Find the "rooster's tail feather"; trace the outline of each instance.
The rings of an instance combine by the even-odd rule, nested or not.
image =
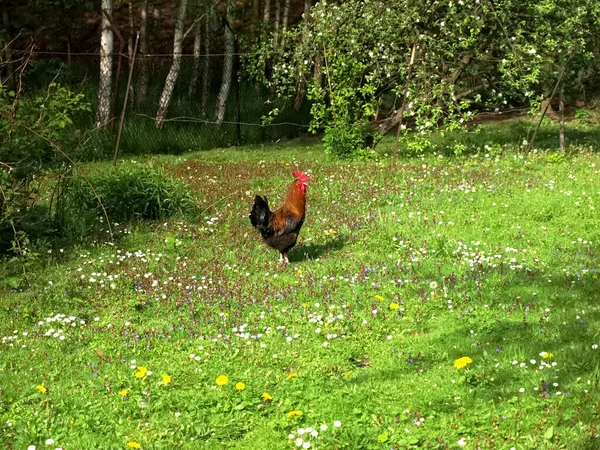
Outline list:
[[[272,232],[269,227],[269,222],[271,214],[268,203],[267,199],[257,195],[255,198],[254,204],[252,210],[250,214],[250,219],[252,226],[258,230],[264,237],[268,237]]]

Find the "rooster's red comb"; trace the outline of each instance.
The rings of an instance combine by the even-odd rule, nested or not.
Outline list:
[[[308,183],[309,180],[306,174],[302,172],[298,171],[291,172],[293,173],[291,174],[301,182],[305,184]]]

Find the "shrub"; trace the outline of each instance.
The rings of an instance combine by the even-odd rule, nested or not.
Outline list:
[[[49,184],[60,185],[64,175],[70,171],[63,154],[51,145],[49,140],[53,142],[66,153],[72,154],[82,136],[74,124],[75,120],[90,111],[90,106],[82,94],[73,92],[52,82],[43,93],[20,97],[0,83],[0,255],[8,252],[25,255],[24,243],[49,238],[55,234],[52,213],[52,199],[45,205],[43,195]]]
[[[326,128],[323,142],[327,153],[338,158],[349,158],[355,156],[359,150],[364,149],[365,137],[367,134],[367,125],[364,123],[351,123],[347,121],[339,121],[334,125]]]

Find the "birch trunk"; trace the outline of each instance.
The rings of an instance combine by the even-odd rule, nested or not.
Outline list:
[[[271,0],[265,0],[265,3],[263,13],[263,21],[265,26],[267,26],[270,20],[270,4]]]
[[[201,45],[202,25],[201,21],[198,21],[194,28],[193,60],[193,71],[190,83],[188,92],[190,97],[194,96],[196,92],[197,83],[199,76],[201,61]]]
[[[297,82],[296,87],[296,93],[294,106],[295,110],[299,110],[301,108],[306,92],[306,80],[304,76],[300,76]],[[311,0],[305,0],[303,18],[303,25],[302,44],[304,44],[308,38],[308,33],[310,16],[311,6]]]
[[[209,72],[210,66],[210,30],[211,16],[209,12],[205,18],[205,25],[204,50],[205,56],[203,60],[202,92],[201,109],[202,115],[202,119],[206,119],[207,115],[207,108],[208,96],[210,84]]]
[[[134,38],[133,40],[134,32],[134,28],[133,5],[133,0],[129,0],[128,5],[128,23],[129,27],[128,40],[128,49],[129,65],[131,65],[132,61],[131,59],[133,54]]]
[[[111,106],[113,96],[112,91],[113,52],[114,36],[109,20],[103,12],[101,15],[101,31],[100,54],[100,74],[98,100],[98,105],[96,115],[96,126],[103,127],[109,123],[112,109]],[[107,13],[111,18],[113,9],[112,0],[101,0],[101,9]]]
[[[182,53],[183,30],[187,4],[187,0],[180,0],[175,27],[173,50],[173,59],[171,67],[166,79],[164,88],[160,99],[159,106],[155,120],[155,126],[159,129],[162,125],[167,113],[168,107],[170,103],[181,65]]]
[[[139,47],[140,55],[139,68],[138,91],[137,100],[138,104],[143,102],[146,100],[147,96],[149,80],[149,72],[148,67],[149,63],[148,58],[148,4],[146,0],[142,0],[140,8],[140,49]]]
[[[224,119],[226,110],[226,105],[231,87],[233,70],[234,36],[231,27],[233,23],[233,16],[234,0],[228,0],[226,16],[225,35],[225,53],[222,79],[220,91],[218,95],[216,106],[216,120],[219,125],[221,125]]]
[[[290,0],[285,0],[284,5],[283,11],[282,26],[282,42],[281,46],[284,47],[285,39],[285,34],[287,30],[288,25],[289,15]]]
[[[564,106],[564,88],[561,87],[560,93],[559,104],[559,109],[560,117],[559,126],[560,148],[561,154],[566,152],[565,125],[564,121],[565,117]]]
[[[281,0],[275,0],[276,6],[275,14],[274,31],[274,47],[278,49],[279,41],[279,32],[281,9]]]
[[[134,17],[133,0],[129,0],[128,5],[128,23],[129,27],[128,40],[128,45],[129,69],[134,64],[133,60],[134,48],[134,33],[135,35],[134,26]],[[131,101],[134,101],[134,88],[133,84],[130,84],[129,91],[129,96],[131,99]]]

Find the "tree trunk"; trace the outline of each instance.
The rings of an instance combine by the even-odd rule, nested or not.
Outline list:
[[[313,73],[315,80],[316,84],[320,87],[322,87],[322,70],[323,60],[321,55],[317,55],[315,58],[314,65],[314,69]]]
[[[284,34],[287,30],[289,18],[289,16],[290,0],[285,0],[284,3],[283,15],[282,20],[282,31]]]
[[[550,94],[545,94],[541,104],[541,109],[539,110],[543,111],[546,110],[546,115],[552,119],[553,120],[557,120],[558,116],[557,112],[553,109],[551,101],[552,101],[552,98],[548,95]]]
[[[274,47],[278,49],[279,39],[279,35],[280,31],[279,28],[280,24],[281,8],[281,0],[275,0],[276,6],[275,14],[274,31]]]
[[[253,3],[253,15],[252,13],[253,19],[252,30],[255,31],[257,27],[260,22],[260,5],[261,1],[259,0],[254,0]]]
[[[114,41],[113,32],[107,16],[103,13],[101,16],[101,30],[100,53],[100,74],[98,100],[98,105],[96,115],[96,126],[101,127],[107,125],[110,120],[112,97],[113,48]],[[110,18],[113,10],[112,0],[101,0],[101,9],[107,13]]]
[[[128,23],[129,27],[128,40],[128,49],[129,65],[131,65],[132,61],[131,59],[133,54],[134,38],[133,40],[134,32],[134,28],[133,5],[133,0],[129,0],[128,5]]]
[[[205,18],[205,25],[204,50],[205,56],[203,60],[202,92],[201,109],[202,115],[202,119],[207,119],[207,107],[210,84],[209,72],[210,66],[210,30],[211,16],[208,12]]]
[[[146,100],[147,96],[149,80],[149,76],[148,45],[148,4],[146,0],[142,0],[140,11],[140,49],[139,47],[140,55],[139,68],[138,91],[137,100],[138,104],[143,102]]]
[[[270,20],[270,4],[271,0],[265,0],[265,3],[263,13],[263,21],[265,26],[267,26]]]
[[[236,114],[236,139],[237,145],[241,145],[242,140],[241,125],[241,89],[239,77],[240,63],[239,46],[237,40],[234,39],[234,51],[235,55],[234,60],[235,85],[235,92]]]
[[[12,59],[12,55],[11,42],[12,38],[10,32],[10,26],[8,10],[8,6],[5,2],[2,14],[2,24],[3,32],[0,36],[0,50],[4,48],[4,63],[6,66],[6,77],[9,89],[14,89],[15,85],[14,74],[14,69]]]
[[[300,76],[297,82],[296,87],[296,94],[294,106],[295,110],[299,110],[301,108],[306,91],[306,80],[304,76]],[[309,20],[310,20],[311,0],[305,0],[304,10],[303,17],[303,30],[302,43],[304,44],[308,38]],[[300,67],[297,71],[300,72]]]
[[[190,97],[194,96],[196,92],[197,83],[199,76],[201,61],[201,45],[202,25],[201,20],[197,22],[194,27],[194,33],[193,56],[193,71],[190,83],[188,92]]]
[[[226,16],[225,35],[225,53],[222,79],[220,91],[218,95],[216,106],[216,120],[219,125],[221,125],[224,119],[226,110],[226,104],[231,86],[233,71],[234,35],[231,27],[233,23],[233,16],[234,0],[228,0]]]
[[[564,108],[564,88],[561,87],[559,101],[560,123],[559,131],[560,139],[560,149],[561,153],[566,153],[566,143],[565,134],[564,121],[565,117]]]
[[[155,125],[158,129],[162,126],[170,103],[181,65],[182,53],[183,30],[187,4],[187,0],[180,0],[179,8],[177,14],[177,19],[175,24],[175,28],[173,50],[173,59],[171,67],[166,79],[164,88],[160,99],[159,106],[155,120]]]
[[[285,0],[284,5],[283,11],[282,26],[281,39],[281,43],[280,45],[282,50],[284,49],[285,45],[285,38],[286,40],[285,34],[287,31],[289,15],[290,0]]]
[[[134,33],[135,35],[134,26],[134,17],[133,0],[129,0],[128,5],[128,23],[129,27],[128,38],[128,49],[129,65],[130,69],[133,64],[134,64],[133,60],[134,46]],[[129,88],[129,97],[131,97],[131,101],[134,101],[134,88],[132,83]]]
[[[71,30],[69,29],[66,40],[67,48],[67,64],[70,68],[71,66],[71,55],[72,51],[71,38]]]

